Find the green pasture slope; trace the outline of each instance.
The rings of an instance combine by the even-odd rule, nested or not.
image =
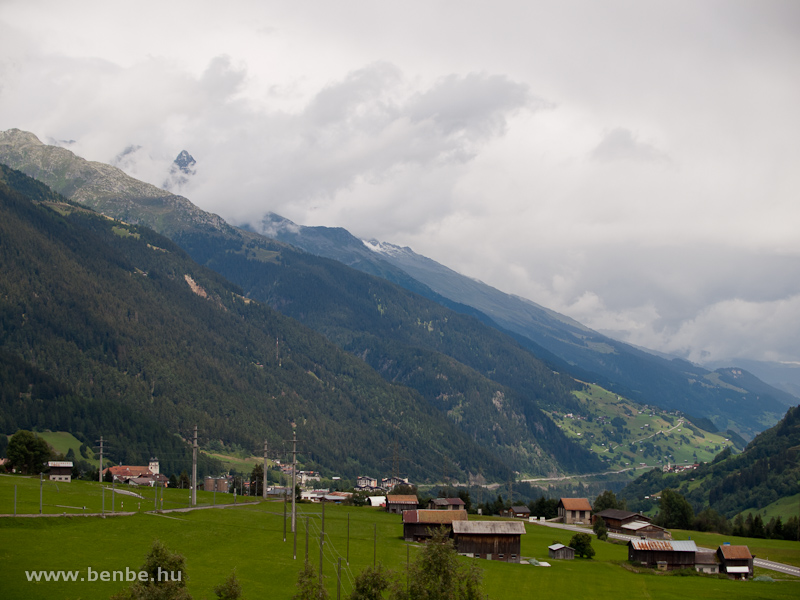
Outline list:
[[[0,518],[0,563],[3,567],[1,596],[5,599],[82,599],[107,598],[128,584],[118,581],[28,582],[25,571],[54,570],[76,571],[85,579],[90,567],[95,571],[138,571],[153,540],[157,538],[186,557],[190,593],[196,598],[214,598],[213,589],[235,568],[246,598],[289,599],[293,595],[297,574],[305,554],[306,517],[309,522],[309,561],[318,569],[321,510],[320,505],[299,504],[297,560],[293,560],[293,539],[290,531],[284,543],[283,503],[265,502],[240,508],[211,509],[160,515],[141,513],[126,517],[104,518]],[[597,554],[594,560],[552,561],[550,568],[482,561],[486,591],[493,600],[528,600],[533,597],[610,599],[646,597],[655,599],[694,598],[729,600],[733,598],[800,598],[800,581],[740,582],[704,577],[681,577],[632,573],[620,565],[626,560],[626,546],[593,541]],[[336,565],[342,559],[342,598],[346,598],[352,588],[352,579],[361,569],[372,564],[375,551],[378,561],[402,574],[408,555],[413,559],[418,547],[403,543],[400,517],[376,509],[326,506],[323,575],[332,598],[336,593]],[[568,543],[572,533],[529,524],[523,540],[523,556],[547,560],[547,546],[556,541]],[[8,495],[5,490],[15,478],[2,477],[0,483],[4,500]],[[800,546],[793,551],[796,558],[800,553]]]
[[[74,452],[75,456],[84,460],[80,453],[80,447],[82,442],[76,438],[71,433],[65,432],[49,432],[40,432],[35,435],[43,439],[58,453],[66,455],[71,448]]]
[[[722,435],[705,432],[662,409],[638,404],[591,383],[586,391],[573,392],[582,407],[583,414],[571,417],[561,414],[550,416],[566,435],[574,439],[580,439],[585,447],[595,453],[612,468],[635,468],[644,463],[649,467],[661,466],[667,462],[680,465],[711,461],[719,452],[732,443]],[[612,423],[614,418],[623,419],[625,431],[619,430]]]
[[[16,488],[16,514],[39,514],[41,490],[42,514],[77,515],[115,511],[120,512],[144,512],[155,509],[157,500],[159,508],[168,509],[185,508],[191,506],[191,495],[189,490],[168,488],[158,490],[158,499],[155,488],[137,488],[129,486],[76,480],[69,483],[48,481],[46,477],[40,482],[39,477],[0,475],[0,514],[14,515]],[[228,494],[198,491],[197,497],[198,505],[228,504],[234,501],[232,494]],[[133,492],[143,497],[139,498],[121,492]]]

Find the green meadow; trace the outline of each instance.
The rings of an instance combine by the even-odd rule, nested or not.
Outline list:
[[[65,432],[47,432],[37,432],[37,436],[43,439],[58,453],[66,455],[70,448],[72,449],[76,457],[81,457],[80,451],[81,441],[74,437],[71,433]],[[92,457],[95,455],[92,451]]]
[[[574,439],[580,439],[586,448],[594,452],[614,468],[637,468],[643,463],[650,467],[663,465],[667,462],[679,465],[711,461],[722,449],[733,444],[722,435],[705,432],[663,410],[639,404],[611,392],[595,384],[590,384],[585,391],[577,391],[573,393],[582,406],[583,414],[570,417],[563,415],[550,415],[566,435]],[[617,423],[624,423],[623,429],[613,426],[614,419],[622,419]],[[593,415],[591,420],[586,418],[589,414]]]
[[[7,475],[0,475],[0,514],[40,514],[40,493],[43,514],[77,515],[107,512],[146,512],[157,508],[170,509],[186,508],[191,506],[191,490],[170,488],[158,489],[146,487],[138,488],[130,486],[76,480],[69,483],[49,481],[45,478]],[[233,503],[234,499],[232,494],[197,491],[198,506]],[[243,498],[237,496],[237,503]],[[138,494],[141,498],[131,495]]]
[[[130,516],[94,517],[0,518],[0,562],[3,566],[2,594],[3,599],[83,599],[106,598],[128,585],[123,581],[28,582],[26,571],[54,570],[75,571],[85,580],[88,573],[137,571],[155,538],[186,557],[189,590],[195,599],[214,598],[213,589],[235,568],[246,598],[290,599],[293,594],[297,575],[306,553],[306,530],[309,560],[317,570],[320,562],[319,538],[322,527],[322,506],[299,504],[296,545],[290,527],[284,542],[284,507],[282,502],[260,502],[249,506],[156,514],[146,513],[143,500],[142,512]],[[707,577],[686,577],[633,573],[624,567],[627,555],[626,545],[593,541],[597,554],[593,560],[551,561],[551,567],[481,561],[486,590],[493,600],[528,599],[532,597],[614,599],[623,597],[676,598],[800,598],[800,580],[768,582],[739,582]],[[336,598],[338,561],[342,560],[342,598],[347,598],[355,575],[375,560],[403,574],[407,559],[413,559],[418,547],[403,542],[401,518],[373,508],[325,506],[326,542],[323,547],[323,576],[332,598]],[[522,556],[547,561],[547,546],[556,541],[568,544],[572,533],[526,523],[527,532],[522,541]],[[797,564],[800,559],[800,545],[794,543],[745,540],[756,554]],[[96,501],[100,484],[76,482],[59,485],[59,497],[74,503]],[[0,477],[0,503],[6,506],[14,485],[38,492],[38,481],[17,477]],[[177,504],[189,493],[185,490],[167,490],[168,501]],[[718,541],[692,536],[702,545],[714,546]],[[210,492],[199,492],[198,501],[209,505]],[[759,542],[770,548],[764,553]]]
[[[744,509],[741,513],[744,518],[751,512],[754,516],[759,513],[762,517],[762,520],[766,523],[772,518],[776,518],[781,517],[784,521],[790,516],[798,514],[798,510],[800,507],[800,494],[784,497],[762,508],[752,508]]]

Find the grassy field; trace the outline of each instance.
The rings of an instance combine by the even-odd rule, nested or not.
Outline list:
[[[80,450],[81,442],[70,433],[66,432],[46,432],[40,432],[35,435],[43,439],[58,453],[66,455],[70,447],[74,452],[76,457],[81,457]],[[93,457],[93,452],[90,456]]]
[[[263,464],[263,457],[252,456],[245,458],[237,456],[206,451],[203,451],[203,454],[221,461],[226,471],[234,470],[239,473],[251,473],[254,467],[259,464]],[[271,461],[267,461],[270,467],[275,464]]]
[[[42,514],[57,514],[78,515],[89,513],[111,512],[112,510],[129,512],[154,510],[157,500],[159,508],[168,509],[185,508],[191,505],[190,491],[185,489],[159,489],[157,499],[155,488],[136,488],[99,482],[73,481],[71,483],[53,482],[44,479],[41,483],[38,477],[0,475],[0,514],[14,514],[15,490],[16,486],[16,514],[39,514],[40,488],[41,488]],[[197,500],[199,505],[227,504],[233,502],[233,495],[228,494],[198,491]],[[143,497],[139,498],[127,494],[117,493],[117,490],[133,492]]]
[[[318,569],[321,506],[300,504],[295,561],[291,532],[284,543],[283,503],[265,502],[244,507],[156,515],[142,512],[128,517],[104,518],[0,518],[0,562],[3,566],[2,598],[7,599],[76,599],[107,598],[127,585],[119,581],[28,582],[25,571],[52,570],[78,571],[78,580],[89,572],[138,570],[155,538],[186,557],[190,592],[196,599],[213,597],[213,589],[235,568],[246,598],[290,599],[306,549],[306,518],[308,522],[310,562]],[[782,581],[774,583],[740,582],[701,577],[681,577],[632,573],[621,566],[627,557],[625,545],[593,541],[597,554],[593,560],[553,561],[550,568],[482,561],[486,591],[493,600],[527,600],[532,597],[569,598],[592,596],[593,600],[619,599],[621,589],[626,597],[671,598],[800,598],[800,581]],[[403,543],[400,517],[376,509],[327,506],[325,512],[324,577],[332,598],[336,594],[336,563],[342,558],[343,599],[347,597],[355,575],[374,559],[403,574],[408,555],[412,560],[418,547]],[[572,533],[529,524],[521,546],[523,556],[547,560],[547,546],[558,540],[568,544]],[[756,554],[797,564],[800,545],[783,542],[764,552],[752,540],[747,541]],[[9,497],[7,490],[22,478],[0,477],[0,503]],[[76,485],[73,498],[89,498],[98,484]],[[166,490],[176,493],[175,503],[188,494],[185,490]],[[209,493],[198,493],[199,501],[207,502]]]
[[[784,523],[789,516],[797,515],[800,508],[800,493],[795,495],[782,498],[775,502],[761,509],[755,508],[750,508],[741,512],[742,516],[745,517],[751,512],[754,516],[759,513],[762,517],[762,520],[766,523],[772,518],[781,517]]]
[[[638,404],[592,384],[587,391],[573,392],[583,407],[583,414],[561,415],[551,415],[556,424],[570,437],[581,440],[586,447],[594,452],[612,468],[627,468],[643,466],[661,466],[667,463],[681,465],[712,460],[725,446],[733,444],[723,436],[701,431],[680,418],[663,410]],[[611,423],[616,417],[624,422],[624,428],[617,428]],[[589,414],[593,415],[591,422],[585,417]]]

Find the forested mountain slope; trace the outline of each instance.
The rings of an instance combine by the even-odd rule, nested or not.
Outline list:
[[[669,410],[678,410],[713,421],[716,428],[722,431],[730,429],[749,438],[776,422],[795,398],[782,390],[778,390],[737,369],[719,369],[713,372],[681,360],[667,360],[602,335],[565,316],[522,298],[504,293],[481,282],[464,276],[408,248],[375,241],[363,242],[341,228],[299,226],[270,212],[255,228],[269,235],[320,256],[332,258],[363,271],[380,276],[425,295],[456,310],[466,307],[488,317],[486,322],[516,335],[532,352],[551,361],[553,355],[568,364],[573,373],[641,403],[654,404]]]
[[[370,277],[333,261],[320,259],[258,234],[218,224],[212,217],[193,216],[177,225],[173,215],[165,216],[164,205],[180,205],[183,213],[195,215],[184,206],[185,198],[156,203],[156,210],[149,209],[159,191],[142,192],[141,182],[131,183],[125,173],[98,168],[63,149],[41,144],[25,132],[11,131],[0,134],[0,160],[16,161],[27,171],[74,194],[76,198],[113,216],[122,215],[159,228],[190,253],[194,259],[221,273],[242,288],[243,294],[303,321],[377,369],[389,381],[403,383],[423,395],[429,405],[445,415],[463,431],[521,473],[532,474],[595,470],[601,466],[596,457],[562,435],[540,409],[555,406],[568,409],[574,400],[570,392],[578,385],[571,377],[554,372],[508,336],[378,278]],[[70,178],[69,173],[80,173],[81,180],[90,181],[96,196],[86,193],[85,185]]]
[[[342,351],[311,330],[261,304],[244,298],[240,290],[212,271],[196,264],[176,244],[147,228],[114,221],[55,196],[39,184],[3,167],[0,185],[0,335],[4,374],[31,379],[28,393],[3,393],[2,422],[6,434],[26,425],[70,430],[88,437],[115,434],[119,444],[133,449],[125,458],[143,460],[154,450],[143,430],[150,427],[162,436],[188,435],[196,423],[204,441],[218,439],[256,450],[266,438],[275,450],[291,437],[291,424],[296,422],[303,458],[331,473],[352,477],[364,471],[385,473],[393,442],[405,450],[404,470],[417,480],[437,477],[443,460],[447,460],[452,474],[463,478],[480,473],[504,479],[511,471],[490,449],[477,444],[409,388],[387,383],[362,361]]]

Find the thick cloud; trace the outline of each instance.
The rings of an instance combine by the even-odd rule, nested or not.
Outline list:
[[[8,0],[0,4],[0,129],[24,128],[47,140],[73,140],[68,147],[86,158],[116,163],[133,175],[159,185],[167,183],[199,205],[237,223],[256,223],[270,210],[306,225],[344,226],[357,235],[407,245],[466,274],[565,313],[621,339],[702,361],[732,357],[799,361],[800,204],[800,137],[800,81],[795,74],[800,48],[800,2],[781,0],[765,3],[724,0],[692,3],[568,0],[559,3],[503,1],[458,7],[446,2],[293,4],[241,0],[229,6],[208,2],[140,2],[135,6],[87,0],[78,12],[62,2]],[[173,160],[184,148],[196,158],[195,175],[178,180],[168,175]]]

